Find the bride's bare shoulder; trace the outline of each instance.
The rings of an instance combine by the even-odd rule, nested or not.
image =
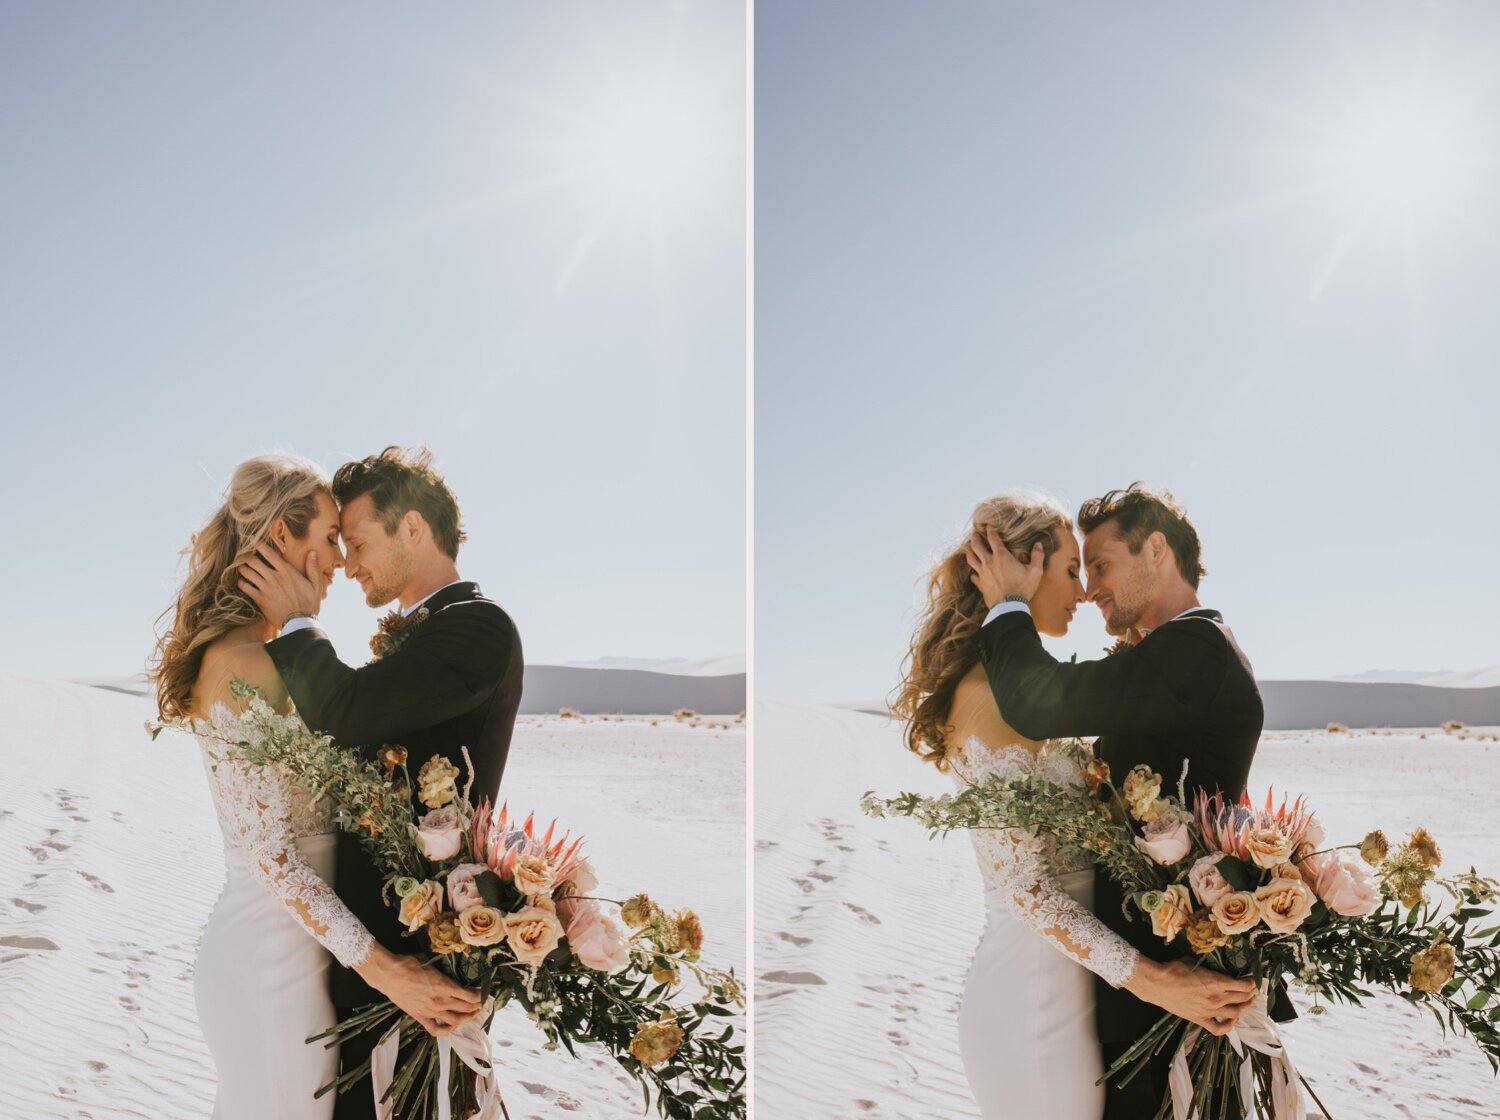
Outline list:
[[[233,682],[238,679],[260,690],[275,709],[285,710],[288,704],[288,695],[283,682],[263,644],[259,639],[236,631],[217,639],[207,647],[193,691],[193,706],[196,713],[205,714],[220,702],[238,708],[232,692]]]
[[[1017,745],[1035,748],[1039,745],[1019,734],[1006,723],[992,693],[988,678],[982,664],[975,664],[956,685],[950,713],[950,740],[968,746],[975,743],[994,750]]]

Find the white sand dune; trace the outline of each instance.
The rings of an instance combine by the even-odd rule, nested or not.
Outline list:
[[[932,841],[911,821],[865,819],[856,804],[865,789],[947,791],[952,781],[906,751],[893,721],[852,711],[760,701],[756,706],[756,1096],[761,1115],[782,1118],[861,1117],[975,1117],[957,1050],[956,1007],[983,920],[979,876],[967,836]],[[1500,830],[1493,807],[1500,798],[1500,744],[1433,733],[1267,734],[1250,783],[1307,792],[1333,837],[1355,839],[1375,825],[1394,834],[1424,822],[1439,836],[1450,869],[1472,864],[1500,874]],[[1392,998],[1301,1019],[1286,1030],[1293,1058],[1337,1120],[1470,1120],[1500,1117],[1500,1084],[1472,1041],[1443,1037],[1429,1014]]]
[[[1500,687],[1500,666],[1496,666],[1446,674],[1426,679],[1419,683],[1437,686],[1467,688],[1489,688]]]
[[[151,744],[141,725],[153,714],[149,699],[72,683],[0,674],[0,717],[7,782],[0,822],[0,1118],[201,1118],[211,1111],[215,1076],[197,1026],[190,982],[199,933],[224,879],[222,849],[195,743],[175,733]],[[584,721],[544,717],[520,720],[502,789],[510,804],[584,832],[607,891],[646,890],[666,905],[691,905],[702,914],[709,936],[705,957],[743,972],[745,963],[744,732],[637,719]],[[640,1113],[640,1091],[610,1060],[595,1053],[578,1060],[542,1050],[538,1033],[515,1008],[505,1010],[493,1029],[505,1098],[514,1119],[566,1116],[613,1117]]]

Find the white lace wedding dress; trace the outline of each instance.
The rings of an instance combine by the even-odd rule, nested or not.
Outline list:
[[[335,831],[327,801],[314,805],[308,791],[272,768],[255,768],[221,757],[223,743],[198,735],[223,838],[227,868],[225,886],[207,922],[195,968],[195,996],[200,1025],[217,1069],[218,1085],[213,1120],[325,1120],[333,1115],[334,1093],[314,1101],[314,1092],[338,1074],[338,1049],[303,1041],[332,1027],[335,1021],[327,983],[331,957],[353,967],[367,957],[373,937],[333,893]],[[216,730],[238,722],[225,706],[216,706],[211,719]]]
[[[967,978],[959,1014],[960,1053],[977,1104],[985,1120],[1099,1120],[1104,1109],[1103,1066],[1094,1023],[1094,973],[1116,987],[1133,973],[1138,952],[1091,913],[1094,870],[1088,862],[1061,859],[1051,841],[1016,830],[971,830],[984,885],[989,918]],[[962,788],[992,775],[1011,776],[1033,774],[1058,784],[1084,786],[1078,765],[1049,742],[1036,751],[1018,744],[994,748],[973,737],[951,769]]]

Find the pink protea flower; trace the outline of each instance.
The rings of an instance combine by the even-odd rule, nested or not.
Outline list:
[[[1259,830],[1274,829],[1286,837],[1288,850],[1295,852],[1307,833],[1313,814],[1306,806],[1304,797],[1299,797],[1289,805],[1285,795],[1278,806],[1275,802],[1273,790],[1268,790],[1264,808],[1256,810],[1247,793],[1243,794],[1239,802],[1231,805],[1221,792],[1210,796],[1203,790],[1195,797],[1194,816],[1205,843],[1211,851],[1220,851],[1246,862],[1253,862],[1249,841],[1251,834]]]
[[[497,813],[491,812],[487,804],[475,815],[474,846],[476,860],[482,861],[503,878],[513,878],[516,866],[521,860],[542,860],[551,870],[548,884],[560,884],[570,879],[576,870],[583,841],[581,837],[569,844],[570,831],[554,841],[557,822],[553,820],[543,835],[537,836],[533,813],[529,815],[521,826],[517,827],[511,823],[506,802]]]

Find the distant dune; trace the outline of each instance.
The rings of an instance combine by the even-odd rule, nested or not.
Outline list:
[[[1317,729],[1334,722],[1358,728],[1394,727],[1399,728],[1435,727],[1454,719],[1472,725],[1500,725],[1500,685],[1489,687],[1462,687],[1396,683],[1375,683],[1317,680],[1267,680],[1258,682],[1266,706],[1266,730]]]
[[[520,714],[555,713],[567,707],[585,714],[667,714],[686,707],[702,714],[733,715],[746,709],[746,680],[743,655],[701,662],[677,662],[672,665],[696,666],[703,671],[669,669],[649,670],[580,667],[563,665],[526,665]],[[143,674],[126,677],[94,677],[72,682],[133,696],[149,696],[151,689]],[[739,669],[711,676],[706,670],[717,665],[731,665],[738,660]]]
[[[1429,728],[1454,720],[1474,726],[1500,725],[1500,667],[1456,673],[1418,683],[1345,679],[1265,680],[1257,681],[1266,707],[1266,731],[1321,729],[1334,722],[1357,728]],[[835,704],[842,709],[881,715],[889,714],[883,701],[871,699]]]

